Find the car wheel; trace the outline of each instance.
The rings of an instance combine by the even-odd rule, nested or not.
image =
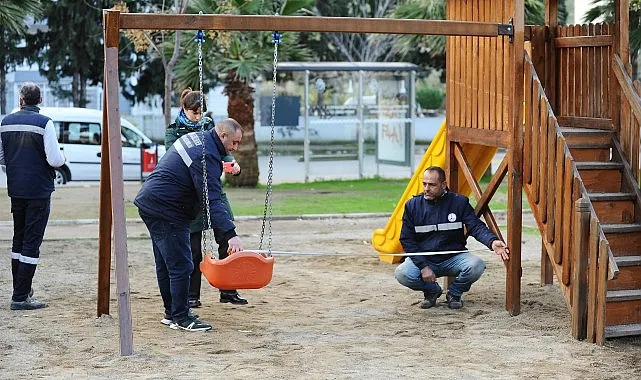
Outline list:
[[[67,177],[65,173],[62,169],[58,168],[55,168],[55,177],[54,182],[55,186],[57,186],[65,184],[67,181]]]

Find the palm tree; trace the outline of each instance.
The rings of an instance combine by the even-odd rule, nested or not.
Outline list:
[[[271,71],[273,60],[273,46],[270,33],[244,32],[221,32],[207,34],[215,37],[204,54],[205,63],[210,69],[204,75],[208,80],[215,75],[224,82],[224,94],[228,96],[228,116],[239,122],[243,131],[243,138],[238,150],[234,155],[241,167],[243,176],[226,176],[227,181],[231,186],[254,187],[258,184],[259,175],[257,147],[254,131],[254,89],[251,84],[263,74]],[[306,13],[306,8],[312,4],[313,0],[285,0],[281,1],[269,0],[256,1],[232,0],[214,3],[206,0],[196,0],[190,5],[193,12],[202,11],[209,14],[217,13],[255,15],[261,14],[300,15]],[[198,66],[193,61],[198,59],[195,54],[195,44],[192,41],[177,66],[176,85],[181,88],[187,87],[198,88]],[[297,33],[284,33],[279,54],[279,60],[308,60],[311,56],[309,50],[297,43]]]
[[[639,55],[641,51],[641,0],[630,0],[629,25],[630,33],[629,37],[630,51],[630,57],[632,69],[632,78],[639,78]],[[586,22],[593,22],[597,20],[601,20],[606,23],[610,23],[614,22],[614,0],[592,0],[592,7],[586,13],[583,19]]]
[[[425,62],[430,62],[430,67],[440,69],[445,69],[445,37],[433,35],[401,35],[392,48],[407,60],[424,66]],[[446,15],[445,0],[405,0],[396,6],[390,16],[391,18],[406,19],[417,19],[434,20],[445,19]],[[543,0],[525,0],[525,23],[533,25],[542,25],[544,22],[544,14],[545,10]],[[564,22],[566,14],[563,2],[558,16],[562,18],[561,22]]]
[[[24,34],[26,31],[24,19],[29,15],[36,17],[41,15],[41,5],[39,0],[5,0],[0,8],[0,27],[5,30],[18,34]]]

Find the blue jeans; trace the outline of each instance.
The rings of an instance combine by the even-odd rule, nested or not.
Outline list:
[[[448,292],[455,296],[460,296],[465,292],[469,291],[471,285],[479,279],[485,270],[485,264],[482,259],[468,252],[458,254],[440,263],[434,264],[430,263],[429,266],[437,278],[445,276],[455,276],[456,278],[449,286]],[[438,282],[426,282],[422,279],[420,270],[408,256],[404,262],[397,267],[395,271],[395,277],[399,283],[413,290],[422,291],[428,293],[441,293],[441,288]]]
[[[140,216],[147,227],[151,237],[156,268],[157,281],[163,302],[165,313],[171,315],[173,320],[178,322],[186,320],[189,308],[188,304],[190,277],[193,270],[193,265],[190,243],[189,223],[175,223],[162,219],[149,216],[139,211]]]
[[[40,199],[27,199],[11,198],[11,211],[13,216],[14,230],[11,255],[12,261],[13,291],[12,301],[21,302],[26,300],[31,289],[34,275],[39,261],[40,247],[42,243],[50,212],[50,198]]]

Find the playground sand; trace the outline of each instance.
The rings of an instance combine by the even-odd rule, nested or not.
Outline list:
[[[35,378],[207,379],[358,378],[479,378],[508,379],[548,378],[574,379],[641,378],[641,338],[609,340],[603,348],[571,338],[570,316],[558,286],[539,286],[540,237],[524,235],[521,315],[511,317],[505,310],[505,268],[490,251],[479,253],[487,264],[487,271],[464,298],[464,309],[455,311],[448,309],[442,296],[437,306],[426,311],[417,307],[422,295],[400,286],[393,278],[394,265],[383,263],[375,257],[277,256],[272,283],[263,289],[240,291],[250,302],[246,307],[218,303],[218,291],[203,282],[202,307],[196,310],[202,319],[215,325],[213,331],[199,334],[173,330],[161,324],[162,306],[156,283],[151,243],[141,222],[127,225],[134,355],[121,357],[114,266],[112,264],[111,316],[96,317],[97,257],[97,225],[53,225],[48,228],[34,285],[37,298],[50,304],[48,308],[35,311],[10,311],[11,277],[7,258],[0,274],[0,377],[4,379]],[[374,255],[369,242],[374,229],[385,226],[386,218],[274,221],[273,249]],[[261,221],[238,221],[238,229],[246,247],[258,246]],[[1,228],[0,252],[10,253],[10,228]],[[470,238],[470,248],[481,247]],[[73,236],[77,239],[52,240]]]

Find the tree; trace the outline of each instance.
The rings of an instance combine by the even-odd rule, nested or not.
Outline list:
[[[38,63],[40,74],[46,77],[56,96],[65,99],[70,99],[75,107],[87,107],[87,85],[98,85],[103,82],[104,66],[102,16],[103,6],[108,8],[118,0],[87,0],[83,1],[67,0],[42,0],[44,7],[42,14],[36,21],[46,22],[47,28],[32,35],[26,36],[26,55],[28,63]],[[121,43],[123,47],[119,56],[120,82],[123,92],[138,59],[129,45]],[[59,82],[63,78],[71,78],[71,87],[65,86]],[[128,2],[136,5],[135,1]]]
[[[400,35],[392,47],[403,59],[421,66],[428,70],[432,68],[440,69],[445,74],[445,36],[421,35]],[[413,19],[440,20],[446,18],[445,0],[403,0],[392,11],[389,17],[400,19]],[[542,25],[544,21],[544,14],[545,10],[543,0],[525,0],[525,23],[532,25]],[[559,19],[562,24],[567,16],[565,4],[562,0],[559,5]]]
[[[254,131],[254,90],[251,84],[264,73],[271,73],[273,59],[273,46],[269,32],[222,32],[208,32],[204,63],[209,69],[204,75],[209,77],[217,75],[224,84],[224,94],[228,96],[228,116],[239,122],[243,131],[243,138],[238,150],[233,154],[242,168],[243,176],[226,176],[228,183],[233,186],[254,187],[258,184],[259,175],[257,149]],[[256,15],[262,14],[299,15],[308,13],[306,8],[312,4],[312,0],[285,0],[281,1],[271,0],[256,1],[236,0],[221,1],[214,4],[206,0],[195,0],[191,5],[192,12],[202,11],[208,14],[233,14]],[[198,79],[198,65],[193,62],[197,58],[194,42],[189,42],[190,46],[182,56],[179,64],[182,71],[177,78],[177,85],[199,88],[195,83]],[[309,50],[298,43],[298,33],[284,33],[279,54],[280,60],[308,60],[311,56]],[[266,75],[271,79],[271,74]]]
[[[630,0],[629,11],[629,25],[630,33],[629,37],[630,51],[630,58],[632,69],[632,78],[638,78],[641,73],[639,73],[639,56],[641,53],[641,0]],[[592,6],[585,15],[583,20],[586,22],[593,22],[600,20],[605,23],[614,23],[614,0],[592,0]]]
[[[8,72],[24,61],[24,49],[17,47],[23,42],[23,37],[27,30],[25,23],[25,18],[29,15],[36,16],[40,16],[40,5],[39,1],[20,0],[7,0],[0,9],[0,110],[0,114],[7,114],[6,103],[7,103],[6,94],[6,76]]]
[[[394,51],[390,49],[396,37],[395,35],[381,34],[335,33],[315,33],[308,36],[314,52],[321,52],[320,56],[321,60],[347,61],[352,62],[358,61],[379,62],[395,61],[397,57]],[[318,16],[375,18],[383,18],[389,15],[400,0],[362,0],[332,1],[318,0],[314,9],[314,14]]]

